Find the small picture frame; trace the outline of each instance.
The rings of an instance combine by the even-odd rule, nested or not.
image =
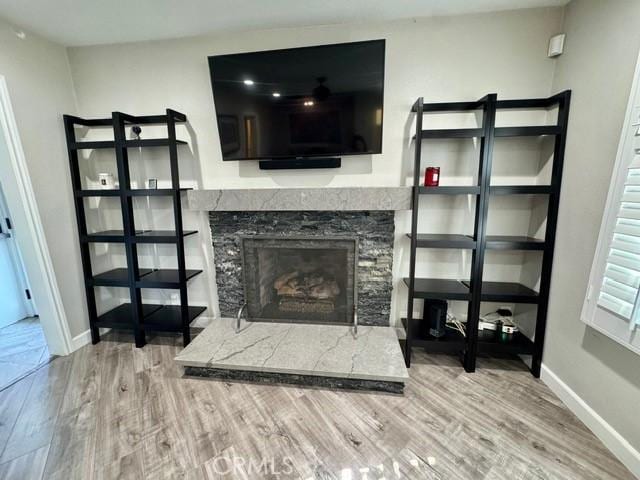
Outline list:
[[[155,178],[151,178],[149,179],[148,180],[148,188],[151,189],[157,189],[157,179]]]

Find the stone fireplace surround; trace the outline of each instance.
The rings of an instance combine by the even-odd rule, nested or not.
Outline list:
[[[213,243],[217,287],[221,314],[225,317],[234,317],[245,301],[242,266],[241,239],[248,236],[270,236],[324,238],[356,238],[358,242],[357,277],[357,304],[358,318],[362,325],[389,326],[391,296],[394,229],[394,213],[369,211],[308,211],[254,211],[250,212],[210,212],[209,216]]]
[[[184,368],[187,375],[239,381],[304,384],[332,388],[362,389],[401,393],[408,377],[395,329],[389,327],[394,229],[394,211],[410,209],[411,187],[391,187],[357,188],[199,190],[188,192],[189,209],[209,212],[215,260],[216,278],[222,318],[215,320],[176,357],[176,362]],[[236,332],[234,316],[244,301],[241,274],[240,238],[247,235],[314,237],[345,237],[358,239],[358,310],[360,327],[356,333],[351,325],[292,324],[261,322],[243,322],[241,329]]]

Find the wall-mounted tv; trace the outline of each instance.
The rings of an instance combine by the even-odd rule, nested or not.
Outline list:
[[[295,159],[381,153],[382,143],[382,122],[385,52],[385,40],[368,41],[237,54],[210,56],[209,63],[223,160],[262,160]]]

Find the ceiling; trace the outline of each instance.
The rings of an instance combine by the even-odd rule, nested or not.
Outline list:
[[[445,15],[563,5],[569,0],[125,0],[0,0],[0,16],[17,26],[67,46],[105,44],[173,38],[236,30],[259,29],[390,20],[424,16]]]

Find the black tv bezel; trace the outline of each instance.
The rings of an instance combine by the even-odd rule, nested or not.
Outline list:
[[[383,152],[384,131],[385,75],[386,73],[386,39],[377,39],[349,42],[333,43],[317,45],[297,47],[265,50],[260,50],[248,52],[230,53],[208,56],[208,62],[214,108],[214,118],[219,137],[220,133],[218,127],[217,111],[215,103],[215,96],[213,80],[212,65],[213,59],[224,56],[284,51],[317,49],[337,45],[353,45],[379,42],[383,42],[382,71],[382,104],[381,108],[380,143],[380,147],[379,151],[371,152],[340,152],[319,154],[301,155],[282,155],[262,156],[238,158],[225,158],[220,144],[220,152],[222,157],[222,161],[261,161],[278,160],[316,158],[339,157],[371,155],[379,155]]]

